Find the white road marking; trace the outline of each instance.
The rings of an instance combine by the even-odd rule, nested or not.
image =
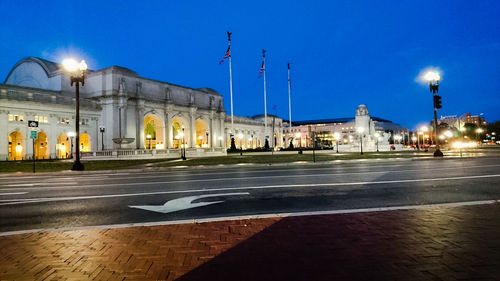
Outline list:
[[[111,194],[105,195],[78,196],[70,197],[51,197],[39,198],[19,199],[15,202],[0,203],[0,206],[9,205],[15,205],[31,203],[50,202],[60,201],[81,200],[89,199],[110,198],[144,196],[152,195],[171,194],[193,193],[206,192],[223,191],[246,190],[271,189],[278,188],[314,187],[329,186],[344,186],[367,185],[387,184],[420,182],[435,181],[443,181],[469,179],[488,178],[500,177],[500,174],[494,174],[490,175],[463,176],[457,177],[430,178],[418,179],[397,180],[375,181],[351,182],[312,183],[308,184],[295,184],[273,185],[257,186],[235,187],[218,188],[200,189],[169,191],[148,192],[140,193]],[[0,200],[1,201],[5,202],[5,200]]]
[[[84,226],[74,227],[50,228],[36,229],[16,231],[0,232],[0,237],[4,236],[24,234],[50,232],[55,232],[76,231],[102,229],[115,229],[135,227],[142,227],[157,226],[172,225],[215,222],[241,220],[271,218],[280,217],[284,218],[291,217],[342,214],[366,213],[373,212],[380,212],[404,210],[420,210],[442,208],[450,208],[468,206],[484,205],[500,203],[498,199],[494,200],[471,201],[447,203],[442,203],[419,205],[409,205],[389,207],[380,207],[368,208],[333,210],[302,212],[273,213],[254,215],[227,216],[223,217],[214,217],[210,218],[163,221],[140,223],[132,223],[105,225]]]
[[[141,205],[129,206],[130,208],[134,208],[146,210],[155,212],[164,213],[169,213],[187,209],[205,206],[224,202],[224,200],[220,201],[201,202],[195,203],[191,202],[202,198],[217,197],[228,196],[245,195],[249,195],[248,191],[247,192],[233,193],[213,194],[210,194],[184,197],[168,201],[163,205]]]
[[[11,187],[29,187],[37,185],[34,183],[26,183],[24,184],[8,184],[4,186]]]
[[[13,192],[11,193],[0,193],[0,196],[15,195],[20,195],[28,193],[29,192]]]
[[[52,185],[64,185],[63,189],[76,188],[80,189],[86,187],[98,187],[127,186],[141,185],[168,184],[184,183],[207,182],[221,181],[242,180],[262,179],[281,178],[307,177],[330,176],[341,176],[361,174],[377,174],[400,173],[417,171],[428,170],[432,170],[436,171],[443,170],[453,170],[459,168],[464,168],[466,167],[444,167],[439,169],[431,168],[410,169],[400,170],[368,171],[368,172],[332,173],[288,175],[265,176],[245,177],[223,178],[201,179],[179,180],[175,180],[156,182],[125,183],[115,183],[79,185],[74,185],[66,186],[66,183],[39,183],[40,186],[28,188],[23,188],[23,190],[28,190],[45,189],[48,187],[57,188]],[[480,165],[476,166],[468,166],[467,168],[474,168],[495,167],[500,165]],[[0,191],[9,191],[14,189],[0,188]],[[136,177],[133,179],[144,178],[149,178],[147,177]],[[151,178],[158,177],[164,177],[162,176],[151,176]]]

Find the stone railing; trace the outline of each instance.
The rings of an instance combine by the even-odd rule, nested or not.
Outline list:
[[[123,149],[119,150],[111,150],[88,152],[81,152],[82,158],[89,159],[100,159],[123,158],[127,158],[131,159],[138,158],[140,159],[145,158],[176,158],[180,157],[181,153],[180,149],[135,149]],[[195,157],[218,156],[226,155],[226,148],[186,148],[186,156]]]

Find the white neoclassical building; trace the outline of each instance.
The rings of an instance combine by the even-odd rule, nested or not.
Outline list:
[[[29,159],[34,154],[38,159],[71,157],[75,145],[79,145],[84,157],[154,155],[169,157],[178,157],[180,148],[185,147],[188,153],[200,155],[224,154],[230,143],[230,135],[234,136],[237,147],[245,149],[262,147],[268,137],[272,146],[277,147],[282,146],[283,121],[279,117],[267,118],[268,123],[265,127],[263,116],[256,116],[252,118],[234,117],[234,132],[231,131],[231,119],[223,108],[223,97],[214,90],[207,88],[195,89],[141,77],[132,70],[117,66],[87,72],[84,86],[80,88],[80,144],[74,143],[75,117],[75,88],[70,86],[70,78],[60,64],[38,58],[30,57],[18,62],[12,69],[5,80],[0,86],[0,160],[12,160]],[[39,128],[28,127],[28,120],[39,121]],[[34,142],[29,138],[32,130],[38,131],[37,138]]]
[[[338,146],[340,151],[359,151],[362,141],[365,151],[375,151],[378,145],[378,150],[389,150],[389,143],[388,141],[392,134],[398,135],[409,130],[386,119],[370,116],[369,112],[366,105],[362,104],[357,107],[354,117],[299,121],[293,121],[292,126],[287,122],[285,122],[284,131],[284,142],[288,148],[291,141],[294,147],[312,147],[313,139],[316,138],[316,145],[325,148],[332,148]]]

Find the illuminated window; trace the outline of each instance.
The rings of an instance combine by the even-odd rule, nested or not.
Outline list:
[[[24,121],[24,117],[23,115],[9,114],[8,116],[8,120],[11,121]]]
[[[35,116],[34,119],[40,123],[48,123],[48,117],[46,116]]]
[[[70,122],[69,118],[63,118],[65,117],[61,118],[60,117],[59,123],[62,124],[70,124]]]

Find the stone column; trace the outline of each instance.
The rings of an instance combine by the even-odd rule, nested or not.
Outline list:
[[[190,118],[190,128],[189,133],[190,131],[190,147],[196,147],[196,136],[195,117],[196,109],[191,109]]]
[[[136,148],[139,149],[143,149],[144,147],[144,100],[137,100],[136,115]]]
[[[0,160],[6,160],[8,157],[8,136],[10,132],[9,133],[8,126],[8,112],[5,110],[0,110],[0,131],[5,133],[4,134],[0,139]]]
[[[222,146],[220,147],[225,147],[227,142],[227,137],[228,137],[225,132],[225,118],[223,114],[222,113],[219,117],[219,135],[222,136]],[[218,145],[220,146],[220,140]]]
[[[216,140],[217,135],[216,137],[214,133],[215,131],[214,125],[215,127],[215,121],[214,119],[215,115],[214,111],[211,111],[210,115],[209,126],[209,139],[211,139],[206,141],[209,141],[209,147],[212,148],[217,147],[213,144]]]

